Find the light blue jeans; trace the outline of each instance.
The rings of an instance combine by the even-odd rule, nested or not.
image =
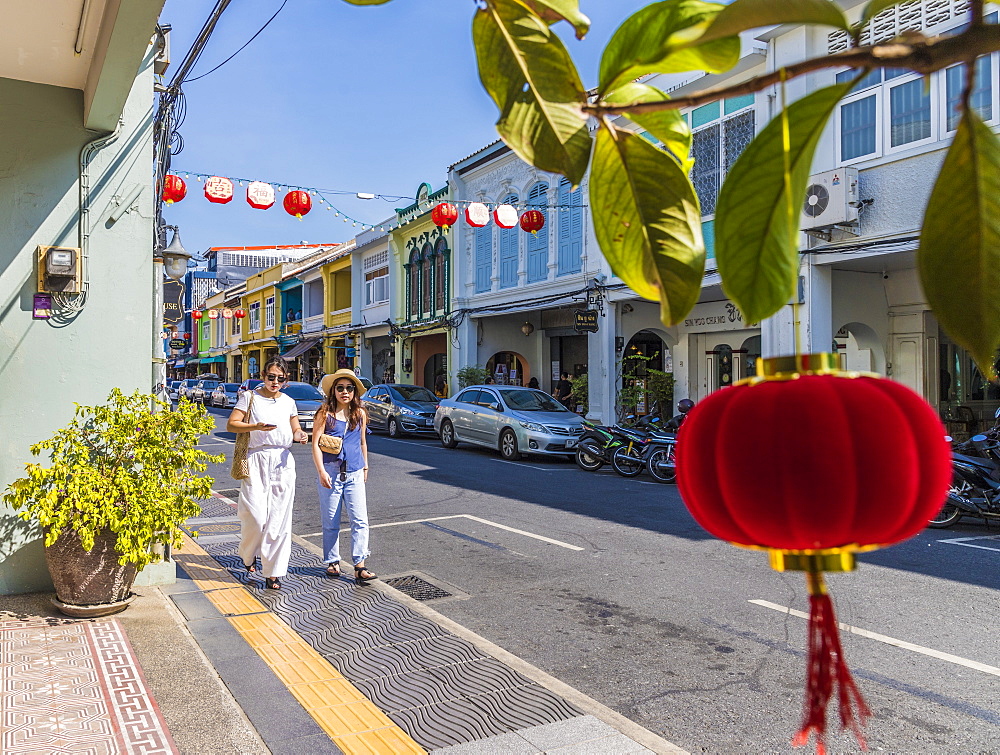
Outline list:
[[[364,561],[368,556],[369,529],[364,474],[364,470],[347,473],[346,480],[340,481],[340,461],[334,461],[323,464],[332,481],[332,488],[325,488],[317,481],[322,520],[324,561],[329,564],[341,560],[340,555],[339,540],[342,511],[346,507],[351,530],[351,543],[352,563],[356,565]]]

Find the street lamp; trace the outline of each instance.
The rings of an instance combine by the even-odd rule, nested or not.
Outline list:
[[[165,248],[154,248],[153,259],[154,328],[152,347],[153,352],[152,365],[152,379],[154,394],[167,400],[166,381],[166,351],[164,347],[163,288],[164,274],[171,279],[177,281],[184,277],[187,270],[188,263],[192,256],[182,245],[177,227],[166,225],[175,232],[171,243]]]
[[[174,235],[170,244],[160,251],[166,276],[173,280],[180,280],[185,274],[192,255],[183,248],[177,226],[165,226],[173,229]]]

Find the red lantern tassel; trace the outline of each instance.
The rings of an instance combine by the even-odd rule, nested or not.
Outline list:
[[[817,738],[816,755],[825,755],[826,709],[835,684],[837,688],[841,728],[853,731],[861,749],[866,750],[862,729],[871,713],[852,677],[845,661],[832,601],[826,590],[822,572],[807,572],[810,601],[806,695],[802,727],[791,740],[795,747],[806,745],[814,731]]]

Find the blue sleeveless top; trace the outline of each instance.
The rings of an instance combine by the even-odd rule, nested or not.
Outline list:
[[[324,464],[337,461],[341,459],[347,459],[347,472],[353,472],[364,468],[365,462],[361,447],[362,422],[358,424],[353,430],[347,430],[347,422],[336,419],[332,413],[327,413],[325,431],[329,434],[344,438],[341,453],[337,455],[323,452],[323,460]]]

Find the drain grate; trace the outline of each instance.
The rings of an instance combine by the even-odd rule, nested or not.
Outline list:
[[[384,583],[419,601],[428,601],[452,596],[452,594],[429,582],[415,575],[405,575],[384,580]]]
[[[218,490],[214,491],[219,495],[223,496],[232,500],[235,501],[237,500],[239,496],[240,491],[239,487],[234,489],[230,489]]]

